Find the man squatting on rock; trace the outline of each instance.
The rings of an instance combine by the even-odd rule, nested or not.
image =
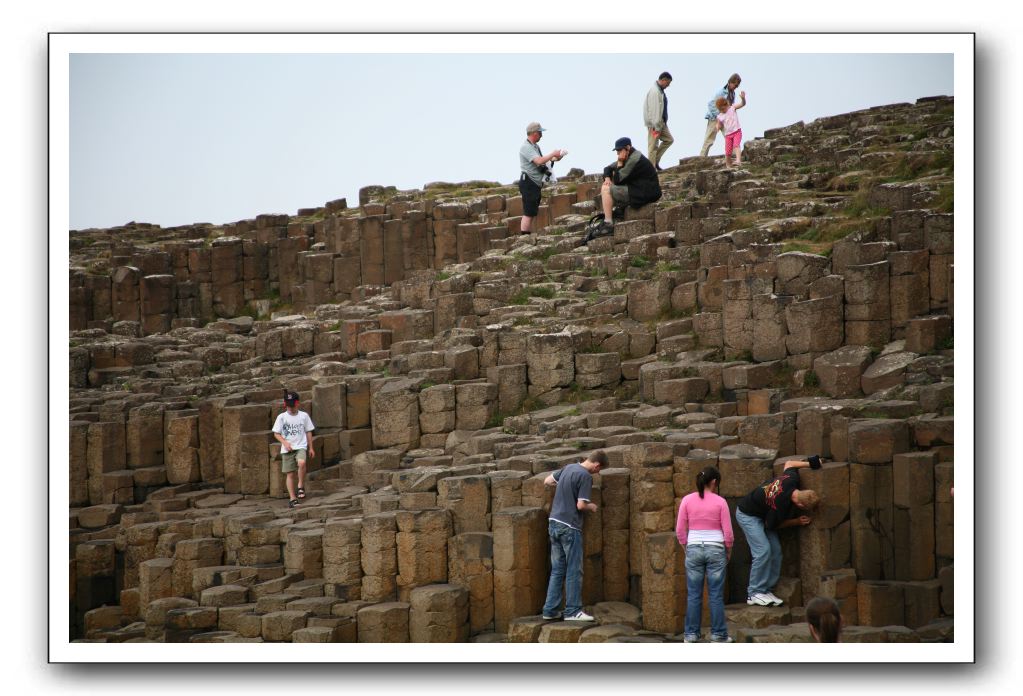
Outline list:
[[[812,490],[799,490],[800,480],[799,469],[809,467],[816,469],[822,468],[819,455],[812,455],[808,461],[792,460],[785,463],[781,474],[753,490],[737,503],[736,520],[745,534],[752,556],[752,560],[747,593],[747,605],[779,606],[784,602],[770,591],[779,580],[782,564],[782,550],[777,530],[783,528],[810,524],[813,518],[799,513],[815,509],[819,501],[818,495]]]
[[[538,215],[543,183],[549,178],[550,169],[546,166],[548,162],[560,160],[568,152],[556,149],[546,156],[542,154],[537,144],[545,130],[538,122],[531,122],[527,127],[527,140],[520,148],[519,155],[521,172],[519,183],[519,188],[522,199],[523,211],[520,227],[521,234],[529,234],[532,230],[533,219]]]
[[[549,537],[551,545],[551,572],[546,599],[543,609],[543,618],[550,620],[561,618],[570,621],[592,621],[593,617],[582,611],[582,562],[583,546],[582,529],[584,511],[594,512],[598,507],[590,501],[593,476],[609,463],[607,456],[603,451],[595,451],[584,462],[571,464],[547,476],[544,482],[545,486],[556,486],[553,503],[549,517]],[[564,614],[559,611],[563,596],[563,585],[565,603]]]
[[[316,457],[312,441],[307,435],[316,428],[307,413],[298,409],[299,395],[293,391],[285,391],[286,410],[279,414],[272,429],[275,439],[281,443],[282,473],[286,474],[286,484],[289,495],[289,506],[293,508],[299,504],[299,500],[307,497],[304,488],[306,469],[307,451],[309,457]],[[298,484],[296,489],[296,468]]]

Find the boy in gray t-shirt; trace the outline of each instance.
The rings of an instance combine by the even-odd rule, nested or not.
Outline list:
[[[604,451],[596,451],[581,463],[569,465],[562,469],[547,476],[543,484],[557,487],[549,518],[549,536],[551,544],[551,573],[543,613],[544,619],[558,619],[563,593],[565,602],[564,619],[572,621],[592,621],[593,617],[582,611],[581,589],[582,579],[582,539],[583,511],[596,511],[597,506],[590,501],[592,486],[592,476],[609,463]]]

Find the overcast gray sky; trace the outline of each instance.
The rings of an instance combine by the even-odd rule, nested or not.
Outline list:
[[[641,54],[596,52],[571,54],[209,54],[73,53],[70,58],[70,228],[111,227],[133,220],[169,226],[198,222],[225,223],[266,213],[290,213],[342,197],[357,206],[357,189],[371,183],[418,189],[429,181],[482,179],[511,183],[518,175],[517,153],[527,122],[538,119],[547,129],[540,148],[568,148],[569,154],[556,168],[556,174],[575,166],[594,173],[614,158],[610,148],[617,137],[627,135],[646,152],[641,102],[662,69],[672,73],[668,122],[676,141],[663,160],[665,164],[698,153],[704,132],[706,103],[732,72],[741,73],[749,104],[740,114],[745,141],[762,136],[765,129],[863,108],[953,92],[952,54],[845,53],[841,54]],[[719,138],[711,154],[723,153],[723,139]]]

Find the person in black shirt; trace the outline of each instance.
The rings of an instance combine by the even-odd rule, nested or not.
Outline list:
[[[812,490],[800,490],[799,468],[821,468],[820,457],[815,455],[809,461],[793,460],[785,463],[782,473],[768,482],[754,489],[739,501],[736,512],[736,520],[746,536],[752,555],[752,561],[747,595],[747,604],[766,606],[782,604],[782,600],[770,592],[780,577],[782,552],[777,530],[781,528],[811,524],[812,518],[801,513],[815,509],[819,501],[818,495]]]
[[[604,218],[600,236],[613,233],[613,209],[615,205],[621,206],[640,207],[659,200],[662,194],[656,170],[649,159],[633,148],[630,137],[621,137],[615,143],[616,161],[604,168],[604,177],[601,191],[602,207]],[[579,243],[583,244],[590,239],[586,239]]]

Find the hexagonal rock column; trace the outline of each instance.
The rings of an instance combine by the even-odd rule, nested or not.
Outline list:
[[[498,386],[497,406],[498,413],[508,414],[519,409],[527,394],[527,366],[523,364],[512,364],[508,365],[498,365],[487,367],[486,372],[486,380]]]
[[[752,342],[751,351],[753,359],[759,362],[784,359],[787,355],[786,342],[787,329],[786,318],[786,308],[794,301],[793,297],[782,295],[753,295],[752,314]]]
[[[627,304],[629,317],[637,321],[646,321],[656,319],[671,308],[671,295],[673,288],[673,280],[665,275],[649,281],[633,280],[628,284],[628,299]]]
[[[823,256],[801,252],[787,252],[776,256],[777,279],[775,284],[778,294],[797,296],[805,298],[809,295],[811,285],[820,278],[828,275],[831,262],[829,258]]]
[[[175,279],[173,275],[145,275],[139,284],[140,306],[140,315],[143,334],[148,335],[168,332],[171,327],[171,320],[174,314],[175,286]]]
[[[242,474],[243,464],[243,433],[266,432],[271,425],[269,405],[265,404],[249,404],[236,406],[227,406],[222,409],[223,461],[224,487],[225,492],[236,493],[242,492],[243,478]],[[248,451],[251,451],[251,441]]]
[[[139,321],[139,285],[141,274],[138,268],[127,266],[121,266],[113,270],[111,277],[111,288],[112,314],[115,321]]]
[[[193,571],[197,568],[223,565],[224,543],[223,539],[209,537],[196,539],[183,539],[175,545],[172,573],[173,590],[176,596],[193,598]]]
[[[890,266],[891,318],[894,337],[904,335],[906,323],[915,316],[928,313],[930,306],[930,282],[929,277],[930,255],[926,249],[892,252],[888,256]]]
[[[348,595],[349,599],[359,599],[361,595],[362,574],[361,551],[362,519],[346,519],[344,520],[328,520],[324,527],[322,540],[323,546],[323,577],[326,582],[349,588],[359,588],[359,598]]]
[[[216,629],[218,612],[217,607],[188,607],[171,609],[166,612],[164,623],[164,640],[168,643],[187,643],[191,637],[199,633]]]
[[[342,383],[334,383],[332,384],[318,384],[313,386],[313,399],[311,417],[318,430],[329,428],[343,428],[347,425],[345,416],[347,393],[346,385]]]
[[[199,454],[199,415],[174,418],[168,420],[166,428],[166,436],[167,450],[166,455],[167,479],[168,483],[177,484],[200,481],[201,477]]]
[[[938,315],[913,319],[909,320],[906,328],[905,345],[906,350],[919,354],[931,352],[941,347],[952,335],[952,320],[948,315]]]
[[[895,419],[859,419],[849,421],[847,431],[848,461],[866,464],[885,464],[892,461],[895,454],[910,450],[910,433],[906,421]]]
[[[777,450],[777,456],[785,456],[795,453],[795,435],[796,415],[793,411],[766,415],[752,415],[747,417],[741,422],[738,433],[741,443],[753,445],[757,447]]]
[[[927,580],[935,577],[935,506],[934,485],[937,454],[933,451],[896,454],[893,458],[893,479],[895,579],[904,580]]]
[[[529,382],[529,394],[546,404],[554,404],[560,400],[561,387],[569,386],[575,378],[574,342],[570,333],[563,334],[535,334],[528,337],[526,360]]]
[[[494,559],[495,630],[500,633],[507,632],[509,622],[515,617],[533,615],[540,611],[546,596],[548,576],[548,554],[547,516],[541,508],[512,507],[493,514]]]
[[[362,600],[376,602],[392,600],[396,597],[396,576],[398,571],[396,538],[396,512],[385,512],[364,517],[361,532],[361,561],[363,573],[362,582]]]
[[[629,598],[630,577],[630,474],[628,469],[622,468],[605,469],[599,474],[602,500],[601,513],[603,549],[601,555],[602,565],[603,595],[605,600],[614,601],[623,601]]]
[[[387,602],[364,607],[358,611],[358,643],[405,643],[409,642],[409,616],[410,604],[401,602]]]
[[[471,383],[458,385],[456,389],[456,429],[461,430],[480,430],[484,428],[496,411],[498,395],[498,386],[491,383]]]
[[[95,541],[78,544],[75,548],[75,561],[73,565],[73,585],[77,611],[75,616],[76,624],[80,633],[84,632],[84,615],[88,611],[106,604],[112,605],[117,603],[117,593],[115,567],[115,549],[113,541]]]
[[[612,385],[617,385],[621,378],[621,372],[620,357],[618,353],[578,353],[575,357],[576,382],[583,388],[589,389]]]
[[[845,336],[843,321],[843,305],[840,297],[835,296],[790,303],[785,310],[785,317],[788,334],[786,341],[786,347],[789,354],[794,355],[834,350],[842,346]]]
[[[661,532],[646,535],[644,565],[642,579],[642,595],[643,627],[654,632],[676,634],[682,630],[686,597],[685,590],[683,556],[674,532]]]
[[[867,346],[849,346],[841,347],[814,360],[813,369],[818,378],[821,388],[830,396],[836,398],[854,398],[862,395],[861,386],[861,377],[871,361],[871,351]]]
[[[103,480],[105,474],[126,469],[125,426],[123,422],[95,422],[88,425],[87,446],[87,459],[89,498],[90,505],[98,505],[107,502]]]
[[[881,356],[863,372],[861,379],[861,387],[864,394],[869,395],[881,390],[904,384],[906,368],[918,357],[916,353],[904,352],[898,352]]]
[[[323,573],[323,542],[323,529],[300,529],[294,528],[288,531],[284,552],[284,560],[286,572],[291,573],[303,573],[305,578],[312,578],[321,577]]]
[[[820,470],[800,469],[800,488],[814,490],[820,497],[820,504],[817,510],[811,514],[813,521],[809,526],[799,528],[800,564],[800,580],[804,597],[810,597],[820,594],[820,577],[828,569],[848,567],[851,555],[851,526],[849,518],[849,480],[850,472],[848,463],[828,462]]]
[[[440,479],[437,484],[438,495],[436,504],[451,512],[455,534],[477,531],[482,532],[489,531],[490,493],[490,477],[479,475],[468,476],[448,477]]]
[[[468,590],[469,630],[472,635],[480,633],[493,627],[494,615],[494,588],[493,533],[468,532],[451,537],[448,541],[448,579],[451,584],[463,587]]]
[[[895,572],[893,536],[894,532],[894,518],[892,500],[892,465],[881,465],[850,463],[850,485],[851,561],[858,577],[862,580],[893,578]]]
[[[396,536],[398,575],[396,580],[399,601],[408,601],[414,587],[447,581],[447,541],[452,532],[451,516],[446,509],[414,510],[399,510],[396,514],[398,532]]]
[[[797,412],[796,427],[796,451],[804,453],[817,453],[828,458],[832,457],[831,444],[831,425],[832,419],[838,412],[837,408],[829,404],[814,404],[802,408]]]
[[[410,597],[409,628],[410,640],[415,643],[466,642],[469,636],[469,593],[465,588],[450,584],[439,584],[419,587],[411,591]]]
[[[630,543],[629,541],[631,575],[641,575],[647,566],[645,546],[647,535],[674,528],[674,487],[673,483],[674,449],[673,444],[652,442],[634,445],[627,453],[626,462],[630,472]]]
[[[374,446],[378,448],[396,446],[415,447],[418,443],[420,433],[419,424],[419,402],[414,380],[402,378],[386,378],[373,381],[371,387],[371,421]]]
[[[845,285],[845,341],[850,344],[882,347],[891,339],[891,311],[889,261],[880,262],[846,267],[844,271]]]
[[[772,465],[777,456],[777,451],[753,446],[748,444],[739,444],[724,447],[719,451],[717,464],[720,469],[722,477],[720,495],[727,498],[737,498],[745,496],[749,491],[773,477]],[[689,482],[692,487],[695,476]]]
[[[172,579],[173,559],[169,558],[154,558],[139,563],[139,603],[141,607],[145,607],[155,600],[174,596]]]
[[[420,415],[419,419],[421,434],[435,434],[448,433],[454,430],[456,426],[456,385],[443,384],[423,389],[419,394]]]

